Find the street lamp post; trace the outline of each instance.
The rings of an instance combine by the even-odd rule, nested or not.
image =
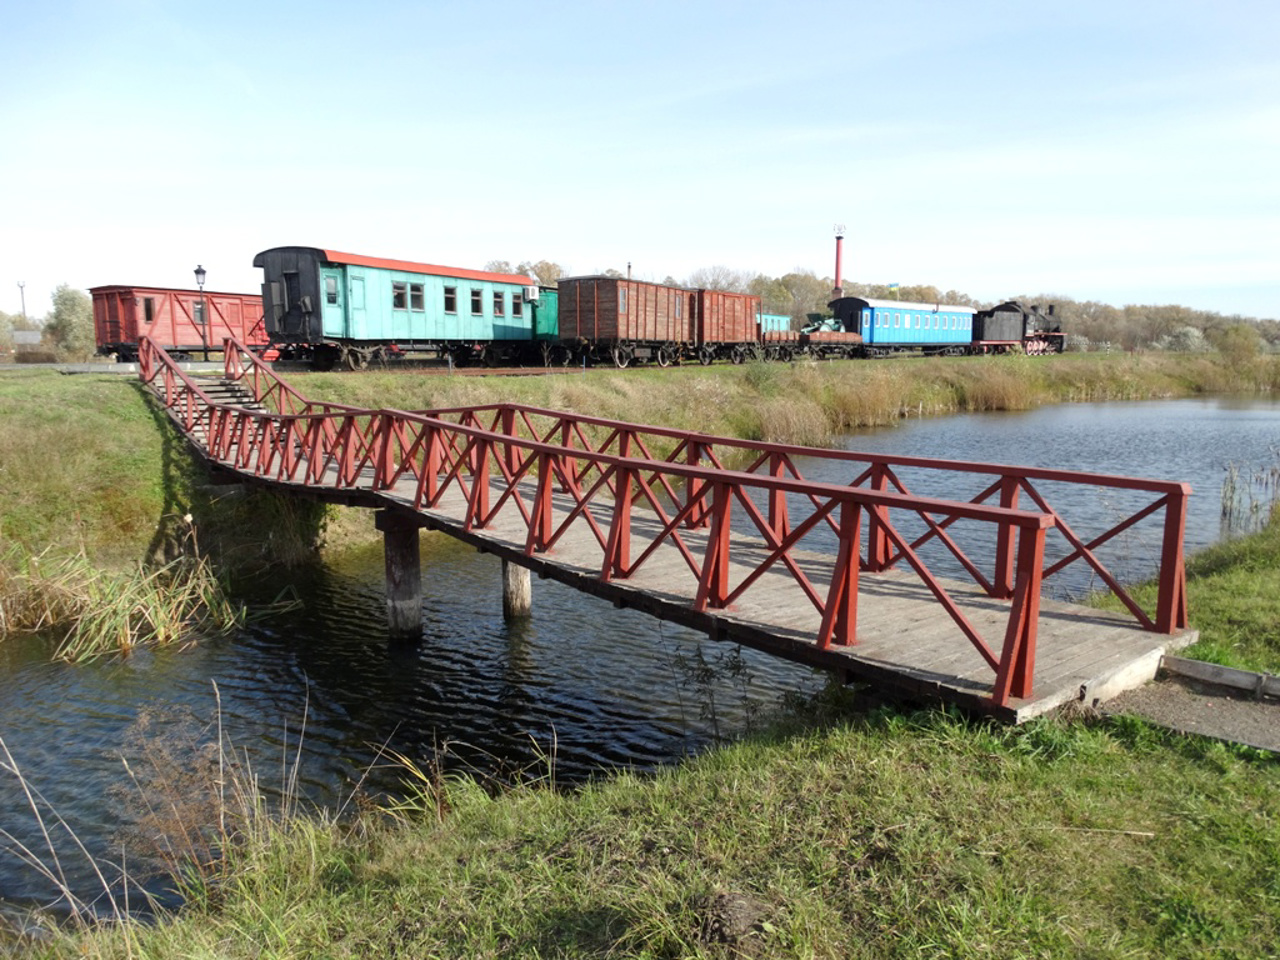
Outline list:
[[[19,281],[17,285],[19,285],[22,308],[22,320],[23,318],[24,328],[27,320],[25,308],[25,282]]]
[[[206,277],[206,271],[201,265],[197,265],[194,272],[196,281],[200,292],[200,319],[199,323],[201,331],[203,359],[206,363],[209,359],[206,300],[204,296],[203,289]]]

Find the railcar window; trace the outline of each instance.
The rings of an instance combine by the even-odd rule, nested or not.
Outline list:
[[[403,310],[407,309],[407,283],[401,282],[393,282],[392,287],[392,305],[394,310]]]
[[[198,301],[194,301],[192,305],[193,307],[193,322],[197,325],[203,325],[205,321],[205,303]]]
[[[619,287],[618,307],[619,313],[627,313],[627,292],[626,288],[620,288]]]
[[[290,307],[299,301],[301,294],[300,289],[299,274],[295,271],[287,271],[283,273],[283,277],[285,284],[286,307]]]
[[[443,288],[444,294],[444,309],[447,314],[456,314],[457,310],[457,288],[454,286],[446,286]]]
[[[505,315],[504,303],[505,299],[503,291],[494,291],[492,300],[493,304],[493,313],[495,317],[501,317]]]
[[[472,315],[478,316],[483,314],[483,291],[479,289],[472,289],[470,298],[471,302],[471,311]]]
[[[154,320],[154,305],[155,303],[154,298],[147,297],[149,298],[144,298],[144,314],[145,324],[150,325]]]
[[[337,277],[331,276],[325,276],[325,288],[326,302],[331,305],[338,304],[338,290]]]
[[[425,307],[424,285],[420,283],[411,283],[409,286],[410,300],[410,309],[414,311],[423,312]]]
[[[523,297],[519,294],[513,294],[512,299],[512,317],[523,317]]]
[[[893,324],[894,328],[898,328],[900,325],[900,314],[895,312],[893,316],[894,318]]]

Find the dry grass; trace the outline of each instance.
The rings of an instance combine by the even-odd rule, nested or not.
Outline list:
[[[95,566],[83,552],[58,556],[47,552],[27,557],[12,549],[0,559],[0,638],[12,633],[43,634],[56,638],[55,659],[77,663],[111,653],[124,653],[143,645],[163,646],[187,640],[194,635],[232,630],[244,623],[244,608],[231,602],[205,559],[184,556],[154,568],[136,567],[126,571],[105,570]]]

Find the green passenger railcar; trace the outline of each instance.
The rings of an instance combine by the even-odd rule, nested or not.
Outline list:
[[[558,338],[554,291],[538,288],[529,277],[370,257],[308,247],[278,247],[258,253],[253,264],[263,270],[264,325],[272,342],[283,351],[310,356],[318,367],[330,367],[339,361],[355,369],[376,358],[404,353],[431,352],[452,358],[458,363],[482,362],[491,365],[539,360],[547,353],[541,346]]]

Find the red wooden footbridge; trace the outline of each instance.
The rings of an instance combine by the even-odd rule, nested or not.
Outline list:
[[[228,339],[222,378],[194,378],[143,337],[139,373],[201,457],[216,469],[293,494],[375,509],[387,547],[389,612],[419,626],[417,530],[439,530],[502,558],[506,564],[708,634],[903,693],[943,700],[1021,721],[1070,700],[1104,699],[1153,676],[1162,652],[1195,639],[1187,628],[1183,548],[1187,484],[1024,467],[866,454],[739,440],[512,404],[414,412],[358,408],[306,399],[242,344]],[[1158,587],[1144,607],[1125,586],[1107,551],[1144,530]],[[1114,611],[1055,600],[1046,587],[1073,569],[1087,571],[1087,584],[1117,597]],[[1069,506],[1135,497],[1140,505],[1088,532]],[[947,498],[913,493],[905,477],[927,476],[966,493]],[[803,471],[839,477],[839,483],[807,479]]]

